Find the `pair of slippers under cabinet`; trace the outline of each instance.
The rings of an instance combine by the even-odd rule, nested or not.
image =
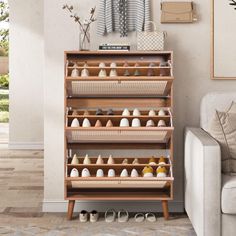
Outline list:
[[[89,221],[93,223],[98,221],[99,217],[99,213],[96,211],[95,210],[89,213],[87,211],[83,210],[79,213],[79,218],[80,222],[84,223],[88,221],[88,217],[89,219]]]
[[[114,209],[108,209],[105,213],[105,222],[110,223],[115,222],[116,220],[116,218],[119,223],[124,223],[128,221],[129,219],[129,214],[127,210],[123,209],[119,211],[118,210],[118,214]]]

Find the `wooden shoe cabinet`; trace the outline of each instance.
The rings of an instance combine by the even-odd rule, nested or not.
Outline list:
[[[76,200],[123,200],[127,201],[140,200],[158,200],[162,201],[164,217],[168,220],[168,200],[173,200],[173,173],[172,169],[173,153],[173,132],[174,128],[172,122],[173,88],[173,53],[169,51],[143,52],[104,52],[90,51],[86,52],[68,51],[65,55],[65,170],[65,199],[69,200],[68,207],[68,219],[72,219],[74,205]],[[142,177],[142,170],[148,163],[151,156],[114,156],[115,164],[107,164],[107,157],[103,156],[104,164],[96,165],[96,160],[99,153],[90,157],[92,163],[88,165],[83,164],[83,157],[79,152],[89,150],[100,150],[130,150],[136,152],[140,150],[152,150],[157,163],[160,156],[156,150],[160,151],[165,153],[165,166],[168,172],[166,177],[157,179],[155,172],[159,165],[152,165],[154,172],[154,177],[150,178]],[[141,122],[141,127],[119,127],[121,118],[127,118],[131,126],[132,118],[139,118]],[[127,169],[129,174],[134,167],[138,172],[140,177],[120,177],[121,170]],[[72,70],[76,67],[80,75],[85,66],[90,74],[86,77],[71,77]],[[98,64],[105,63],[106,77],[99,77],[98,74],[101,69]],[[112,62],[116,62],[116,77],[109,77]],[[79,154],[79,164],[71,165],[71,158],[74,153]],[[91,177],[81,177],[82,168],[89,168]],[[83,118],[88,118],[92,127],[82,127]],[[79,177],[70,177],[70,172],[75,167],[79,172]],[[74,118],[79,119],[80,127],[71,127],[71,123]],[[107,177],[108,169],[115,169],[116,177]],[[141,115],[136,117],[132,115],[133,108],[139,108]],[[105,177],[96,177],[97,169],[103,169]],[[146,122],[151,119],[154,121],[155,126],[146,128]],[[125,107],[131,112],[130,116],[122,116],[122,112]],[[165,120],[166,127],[157,127],[158,120]],[[150,108],[156,111],[156,116],[148,116]],[[93,127],[98,119],[102,122],[102,127]],[[112,121],[114,127],[105,127],[108,120]],[[100,107],[103,111],[103,115],[96,115],[96,111]],[[158,117],[158,112],[162,108],[166,114]],[[114,115],[107,115],[108,108],[114,111]],[[132,164],[134,158],[138,158],[139,164]],[[128,164],[121,164],[124,158],[128,159]],[[84,115],[84,111],[88,111],[89,115]],[[134,74],[137,69],[139,74]]]

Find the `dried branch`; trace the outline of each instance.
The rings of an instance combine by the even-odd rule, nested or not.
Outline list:
[[[75,13],[74,12],[74,7],[71,5],[66,4],[64,5],[63,5],[62,9],[65,10],[69,11],[70,15],[70,17],[74,19],[74,21],[80,25],[80,27],[84,34],[83,41],[84,41],[86,37],[89,43],[90,41],[88,34],[88,30],[91,24],[92,23],[96,21],[96,19],[94,17],[95,12],[96,8],[97,7],[92,8],[90,11],[90,16],[89,20],[85,20],[86,24],[82,24],[81,21],[80,17]]]

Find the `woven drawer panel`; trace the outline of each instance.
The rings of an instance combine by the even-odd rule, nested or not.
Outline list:
[[[157,181],[159,180],[153,181],[144,181],[140,180],[136,181],[118,181],[110,180],[112,181],[106,180],[108,181],[71,181],[72,188],[135,188],[139,187],[144,188],[164,188],[167,182],[165,181]]]
[[[139,81],[135,80],[137,81],[120,81],[122,82],[114,81],[72,81],[72,96],[81,95],[105,95],[103,94],[110,95],[160,95],[164,95],[167,83],[167,81]]]
[[[155,140],[156,141],[160,141],[160,142],[164,141],[167,134],[167,131],[122,131],[117,130],[113,131],[72,131],[71,134],[71,140],[72,142],[81,141],[96,141],[111,140],[111,142],[128,141],[138,141],[147,142]]]

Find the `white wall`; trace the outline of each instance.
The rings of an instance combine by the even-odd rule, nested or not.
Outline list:
[[[44,59],[43,48],[43,0],[33,1],[35,0],[9,0],[10,10],[10,125],[9,130],[10,134],[9,139],[9,148],[43,148],[43,64]]]
[[[177,210],[182,210],[183,194],[183,132],[185,126],[199,126],[199,108],[201,98],[207,93],[213,91],[228,91],[235,90],[236,81],[214,81],[210,80],[210,1],[200,0],[195,0],[200,19],[198,23],[177,25],[173,24],[167,25],[161,25],[161,29],[168,31],[167,49],[174,50],[175,68],[174,72],[176,78],[175,85],[175,157],[174,167],[175,181],[175,199],[174,204]],[[76,49],[78,44],[78,28],[68,15],[60,7],[66,2],[63,0],[44,0],[45,53],[45,99],[45,121],[44,126],[45,136],[45,166],[44,211],[66,210],[66,206],[63,202],[64,197],[63,180],[63,102],[63,50]],[[118,34],[114,34],[107,37],[97,37],[96,32],[96,23],[92,28],[92,45],[95,50],[100,42],[117,42],[121,41]],[[79,4],[81,17],[86,16],[90,8],[98,3],[98,0],[91,1],[85,0],[76,1],[71,0],[69,3]],[[152,7],[154,19],[158,23],[160,18],[159,5],[160,1],[152,0]],[[135,44],[135,34],[131,34],[127,40]],[[151,203],[149,204],[142,204],[142,208],[149,208],[157,203]],[[130,210],[138,206],[129,204]],[[88,205],[91,207],[95,205]]]

